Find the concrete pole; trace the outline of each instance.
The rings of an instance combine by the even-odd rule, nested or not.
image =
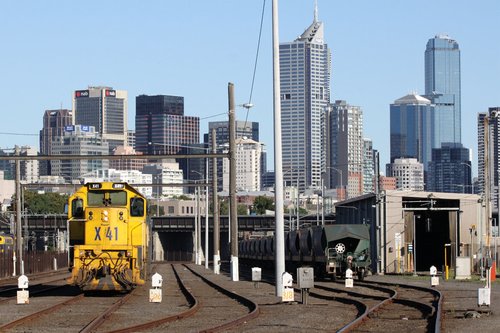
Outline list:
[[[237,211],[236,188],[236,141],[235,114],[234,91],[234,84],[229,82],[228,87],[229,109],[229,133],[230,175],[229,179],[230,211],[230,218],[231,230],[230,234],[231,244],[231,273],[232,281],[239,281],[238,245],[238,226]]]
[[[24,274],[23,249],[21,217],[21,197],[20,174],[20,160],[15,160],[15,166],[16,170],[15,175],[16,197],[16,230],[17,252],[17,257],[16,259],[19,264],[19,274],[22,275]],[[20,155],[20,151],[18,146],[16,144],[15,149],[15,155],[18,156]]]
[[[209,211],[208,207],[209,199],[208,175],[208,158],[205,158],[205,178],[206,182],[205,191],[205,268],[208,269],[209,267],[209,215]]]
[[[486,231],[486,260],[489,260],[491,258],[490,251],[490,236],[491,214],[491,199],[490,188],[491,184],[490,171],[490,130],[489,121],[490,116],[494,116],[493,114],[489,114],[484,117],[484,122],[483,126],[484,130],[484,176],[485,184],[484,188],[485,198],[485,209]],[[491,288],[491,277],[489,264],[486,269],[486,288]]]
[[[218,190],[217,165],[217,158],[213,157],[212,160],[212,189],[213,211],[213,249],[214,253],[213,260],[214,274],[220,274],[220,231],[219,210],[217,190]],[[215,128],[212,128],[212,153],[216,154],[216,132]]]
[[[198,186],[197,207],[197,221],[198,225],[197,232],[197,241],[198,247],[197,251],[198,257],[198,265],[201,265],[202,252],[201,239],[201,186]]]
[[[273,43],[273,88],[274,122],[274,137],[275,183],[275,233],[276,247],[275,258],[276,296],[281,297],[283,287],[282,276],[285,271],[284,240],[284,222],[283,199],[283,181],[282,158],[282,148],[281,115],[280,92],[280,72],[279,55],[278,0],[273,0],[272,5],[272,21]]]
[[[198,242],[198,187],[196,187],[195,190],[195,214],[194,237],[194,261],[197,266],[198,263],[198,247],[199,249]]]

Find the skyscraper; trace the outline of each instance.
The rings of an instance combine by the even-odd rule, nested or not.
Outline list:
[[[320,186],[323,173],[326,167],[325,116],[330,99],[331,58],[330,50],[324,40],[324,30],[323,23],[318,20],[317,9],[315,6],[313,23],[295,41],[280,44],[280,83],[281,105],[282,151],[283,177],[285,181],[296,183],[298,178],[300,190],[313,186]]]
[[[333,181],[329,187],[340,189],[340,198],[342,199],[355,197],[363,194],[365,157],[363,134],[363,116],[362,109],[357,106],[352,106],[342,100],[337,100],[331,107],[328,118],[329,127],[328,131],[329,135],[329,157],[330,157],[327,174]]]
[[[177,96],[159,95],[153,96],[141,95],[136,97],[136,118],[135,120],[136,150],[145,154],[176,154],[185,146],[199,143],[199,117],[184,116],[184,98]]]
[[[500,182],[500,175],[499,171],[500,165],[500,120],[498,116],[500,113],[500,107],[490,107],[487,112],[478,113],[478,124],[477,122],[478,136],[478,193],[486,193],[486,185],[487,179],[485,174],[487,167],[489,172],[489,191],[492,204],[492,212],[494,217],[497,217],[500,205],[500,198],[499,194]],[[486,142],[487,133],[489,133],[489,141]],[[485,148],[489,150],[488,157],[485,150]],[[486,164],[488,161],[488,166]]]
[[[428,168],[428,163],[431,159],[433,144],[433,125],[434,107],[429,100],[416,94],[409,94],[401,98],[397,99],[394,103],[390,105],[390,162],[393,163],[395,159],[404,158],[415,158],[424,165],[424,170]]]
[[[440,148],[442,143],[461,143],[461,85],[460,62],[460,51],[458,43],[446,35],[437,35],[428,41],[425,53],[425,97],[429,99],[435,106],[434,125],[434,146],[431,148]]]
[[[427,179],[432,179],[432,181],[426,183],[426,191],[431,191],[454,193],[472,193],[470,171],[470,162],[469,149],[465,148],[459,143],[443,143],[441,147],[432,149],[432,160],[429,164]]]
[[[52,155],[51,145],[55,137],[63,136],[65,131],[66,126],[72,125],[73,118],[71,110],[63,109],[58,110],[46,110],[43,119],[43,127],[40,133],[39,143],[40,145],[40,155]],[[51,175],[50,160],[45,161],[39,161],[40,175]]]
[[[110,154],[117,146],[127,146],[127,91],[115,90],[110,87],[100,87],[90,87],[86,90],[78,90],[74,92],[73,99],[73,122],[75,125],[94,126],[96,133],[102,134],[102,138],[108,142]]]

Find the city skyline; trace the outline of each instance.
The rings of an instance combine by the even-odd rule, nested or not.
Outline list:
[[[235,82],[236,104],[246,103],[249,99],[262,6],[262,1],[240,1],[236,3],[221,1],[210,2],[196,1],[173,3],[156,1],[146,5],[131,2],[101,3],[90,1],[84,6],[62,2],[42,3],[32,2],[26,7],[24,3],[7,3],[0,14],[3,28],[0,33],[8,50],[3,57],[0,87],[0,108],[3,114],[0,129],[0,149],[12,148],[14,144],[38,147],[38,132],[42,129],[44,110],[70,109],[73,91],[90,86],[104,85],[129,92],[128,121],[130,129],[135,119],[135,96],[160,94],[183,96],[186,102],[185,115],[200,117],[200,134],[206,133],[209,121],[227,120],[226,115],[212,116],[227,112],[227,82]],[[380,165],[389,163],[389,104],[412,90],[424,95],[424,53],[427,41],[439,34],[446,34],[460,44],[462,79],[462,144],[471,150],[474,170],[477,164],[477,129],[466,126],[476,122],[477,114],[498,105],[496,78],[500,73],[499,46],[490,42],[499,39],[494,22],[500,11],[500,4],[495,1],[483,1],[480,7],[464,1],[421,1],[419,5],[389,1],[384,6],[374,3],[336,3],[318,0],[318,18],[324,25],[325,38],[332,53],[331,101],[342,100],[361,107],[364,113],[364,134],[373,141],[373,147],[381,153]],[[272,123],[269,116],[272,112],[271,14],[270,1],[266,1],[262,38],[251,109],[247,120],[261,123],[261,140],[268,148],[268,169],[273,169],[272,152]],[[280,2],[280,43],[293,41],[313,20],[314,0]],[[238,107],[236,119],[246,119],[246,110]]]

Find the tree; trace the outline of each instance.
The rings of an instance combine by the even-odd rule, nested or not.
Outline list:
[[[268,210],[273,210],[273,212],[275,208],[273,199],[270,198],[265,196],[259,196],[255,198],[254,202],[253,209],[257,215],[264,215],[267,209]]]
[[[26,212],[32,214],[63,214],[64,212],[65,205],[68,201],[68,195],[62,195],[58,193],[40,193],[33,191],[24,191],[22,199],[23,203],[24,202],[23,206]],[[12,199],[15,204],[16,201],[15,194]],[[15,209],[14,204],[13,207]]]

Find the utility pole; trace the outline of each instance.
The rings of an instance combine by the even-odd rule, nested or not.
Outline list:
[[[213,215],[213,249],[214,253],[213,258],[214,274],[220,274],[220,231],[219,210],[217,190],[218,190],[217,165],[217,158],[213,156],[212,161],[212,185]],[[216,153],[216,132],[215,128],[212,128],[212,153]]]
[[[238,226],[237,211],[236,188],[236,144],[235,140],[236,136],[235,121],[234,85],[235,84],[229,82],[228,87],[229,111],[229,155],[230,173],[229,177],[230,215],[230,220],[231,230],[230,234],[231,244],[231,271],[232,281],[239,281],[238,245]]]
[[[484,188],[485,198],[485,209],[486,231],[486,260],[488,261],[488,265],[486,267],[486,288],[491,288],[491,267],[490,263],[491,261],[490,240],[491,218],[491,199],[490,188],[491,184],[490,165],[490,143],[489,145],[490,137],[490,125],[489,123],[490,117],[495,118],[498,116],[494,110],[492,113],[485,116],[483,121],[484,135],[484,176],[485,184]]]

